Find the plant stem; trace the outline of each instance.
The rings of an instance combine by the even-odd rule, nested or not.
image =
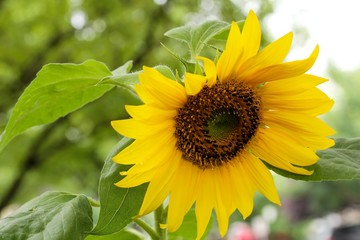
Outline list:
[[[95,200],[96,199],[93,199],[89,197],[88,196],[88,200],[91,206],[94,207],[100,207],[100,202]]]
[[[152,240],[160,240],[160,236],[159,236],[158,232],[157,232],[153,229],[145,222],[141,219],[139,218],[134,219],[133,221],[146,231],[150,236]]]
[[[160,237],[160,240],[167,240],[167,229],[166,225],[167,221],[167,208],[164,209],[162,204],[158,209],[156,209],[154,213],[155,219],[155,227],[157,232]]]

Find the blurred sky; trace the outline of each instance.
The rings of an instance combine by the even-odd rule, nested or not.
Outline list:
[[[326,68],[329,62],[332,62],[342,70],[351,70],[360,67],[360,33],[358,24],[360,23],[360,15],[359,11],[360,1],[356,0],[290,0],[278,0],[274,2],[274,13],[269,16],[266,20],[265,25],[274,39],[279,37],[288,32],[297,29],[305,29],[308,33],[308,38],[306,41],[296,34],[294,35],[294,44],[289,59],[294,59],[307,56],[312,50],[316,44],[320,44],[320,53],[318,59],[311,72],[320,75],[326,75]]]

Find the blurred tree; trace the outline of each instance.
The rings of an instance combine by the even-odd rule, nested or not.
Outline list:
[[[192,24],[215,18],[227,21],[242,20],[247,13],[250,1],[227,0],[223,1],[207,0],[149,0],[141,1],[119,0],[98,1],[94,0],[70,0],[60,1],[56,0],[18,1],[0,0],[0,30],[2,34],[0,38],[0,81],[0,131],[4,129],[10,113],[17,99],[43,65],[53,62],[67,62],[80,63],[91,58],[104,62],[110,69],[114,69],[130,60],[134,61],[134,70],[139,70],[144,65],[153,66],[159,64],[165,64],[174,67],[178,61],[161,46],[160,41],[171,48],[175,44],[162,35],[169,29],[186,24]],[[128,99],[128,93],[120,89],[114,89],[99,100],[72,114],[59,120],[54,124],[34,128],[13,140],[0,155],[0,210],[12,203],[22,203],[47,190],[61,190],[87,194],[96,198],[98,179],[105,156],[119,138],[109,125],[111,120],[127,117],[127,113],[119,107],[123,103],[132,104]],[[270,1],[255,1],[259,18],[263,17],[272,10]]]

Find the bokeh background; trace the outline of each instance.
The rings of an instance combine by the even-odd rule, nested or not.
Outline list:
[[[154,66],[162,63],[171,67],[177,66],[177,60],[161,46],[160,42],[172,48],[176,48],[175,44],[163,35],[169,29],[186,24],[193,24],[214,18],[228,21],[244,19],[250,9],[254,10],[262,21],[263,46],[290,31],[295,31],[294,45],[288,60],[306,57],[317,42],[320,46],[320,59],[310,72],[331,79],[322,87],[336,102],[334,109],[322,118],[338,131],[335,137],[360,137],[360,100],[358,96],[360,87],[360,51],[357,47],[359,38],[356,28],[360,20],[354,8],[357,1],[293,0],[253,0],[144,0],[140,1],[122,0],[108,0],[104,1],[90,0],[0,0],[0,132],[4,129],[12,109],[17,99],[44,64],[55,62],[80,63],[88,59],[95,59],[103,62],[112,70],[130,60],[134,61],[134,70],[140,70],[143,65]],[[0,205],[1,217],[5,216],[19,205],[48,190],[67,191],[84,194],[97,198],[98,180],[105,156],[120,138],[111,127],[109,121],[127,117],[122,104],[128,103],[128,94],[120,89],[113,89],[100,99],[50,125],[37,127],[14,139],[0,155]],[[295,181],[275,175],[283,206],[280,208],[271,204],[260,195],[256,196],[254,214],[244,222],[239,214],[235,213],[231,219],[233,223],[225,239],[242,239],[234,237],[246,233],[259,239],[329,239],[334,229],[338,231],[353,232],[360,223],[360,181],[324,182],[319,183]],[[215,226],[208,239],[218,239]]]

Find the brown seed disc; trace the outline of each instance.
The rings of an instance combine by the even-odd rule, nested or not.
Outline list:
[[[189,97],[185,105],[179,109],[175,119],[176,125],[175,136],[177,140],[176,148],[182,152],[184,159],[191,162],[200,168],[205,169],[220,166],[230,161],[241,152],[255,133],[260,123],[261,103],[260,98],[252,88],[241,82],[228,82],[226,83],[217,83],[211,87],[205,86],[198,94]]]

